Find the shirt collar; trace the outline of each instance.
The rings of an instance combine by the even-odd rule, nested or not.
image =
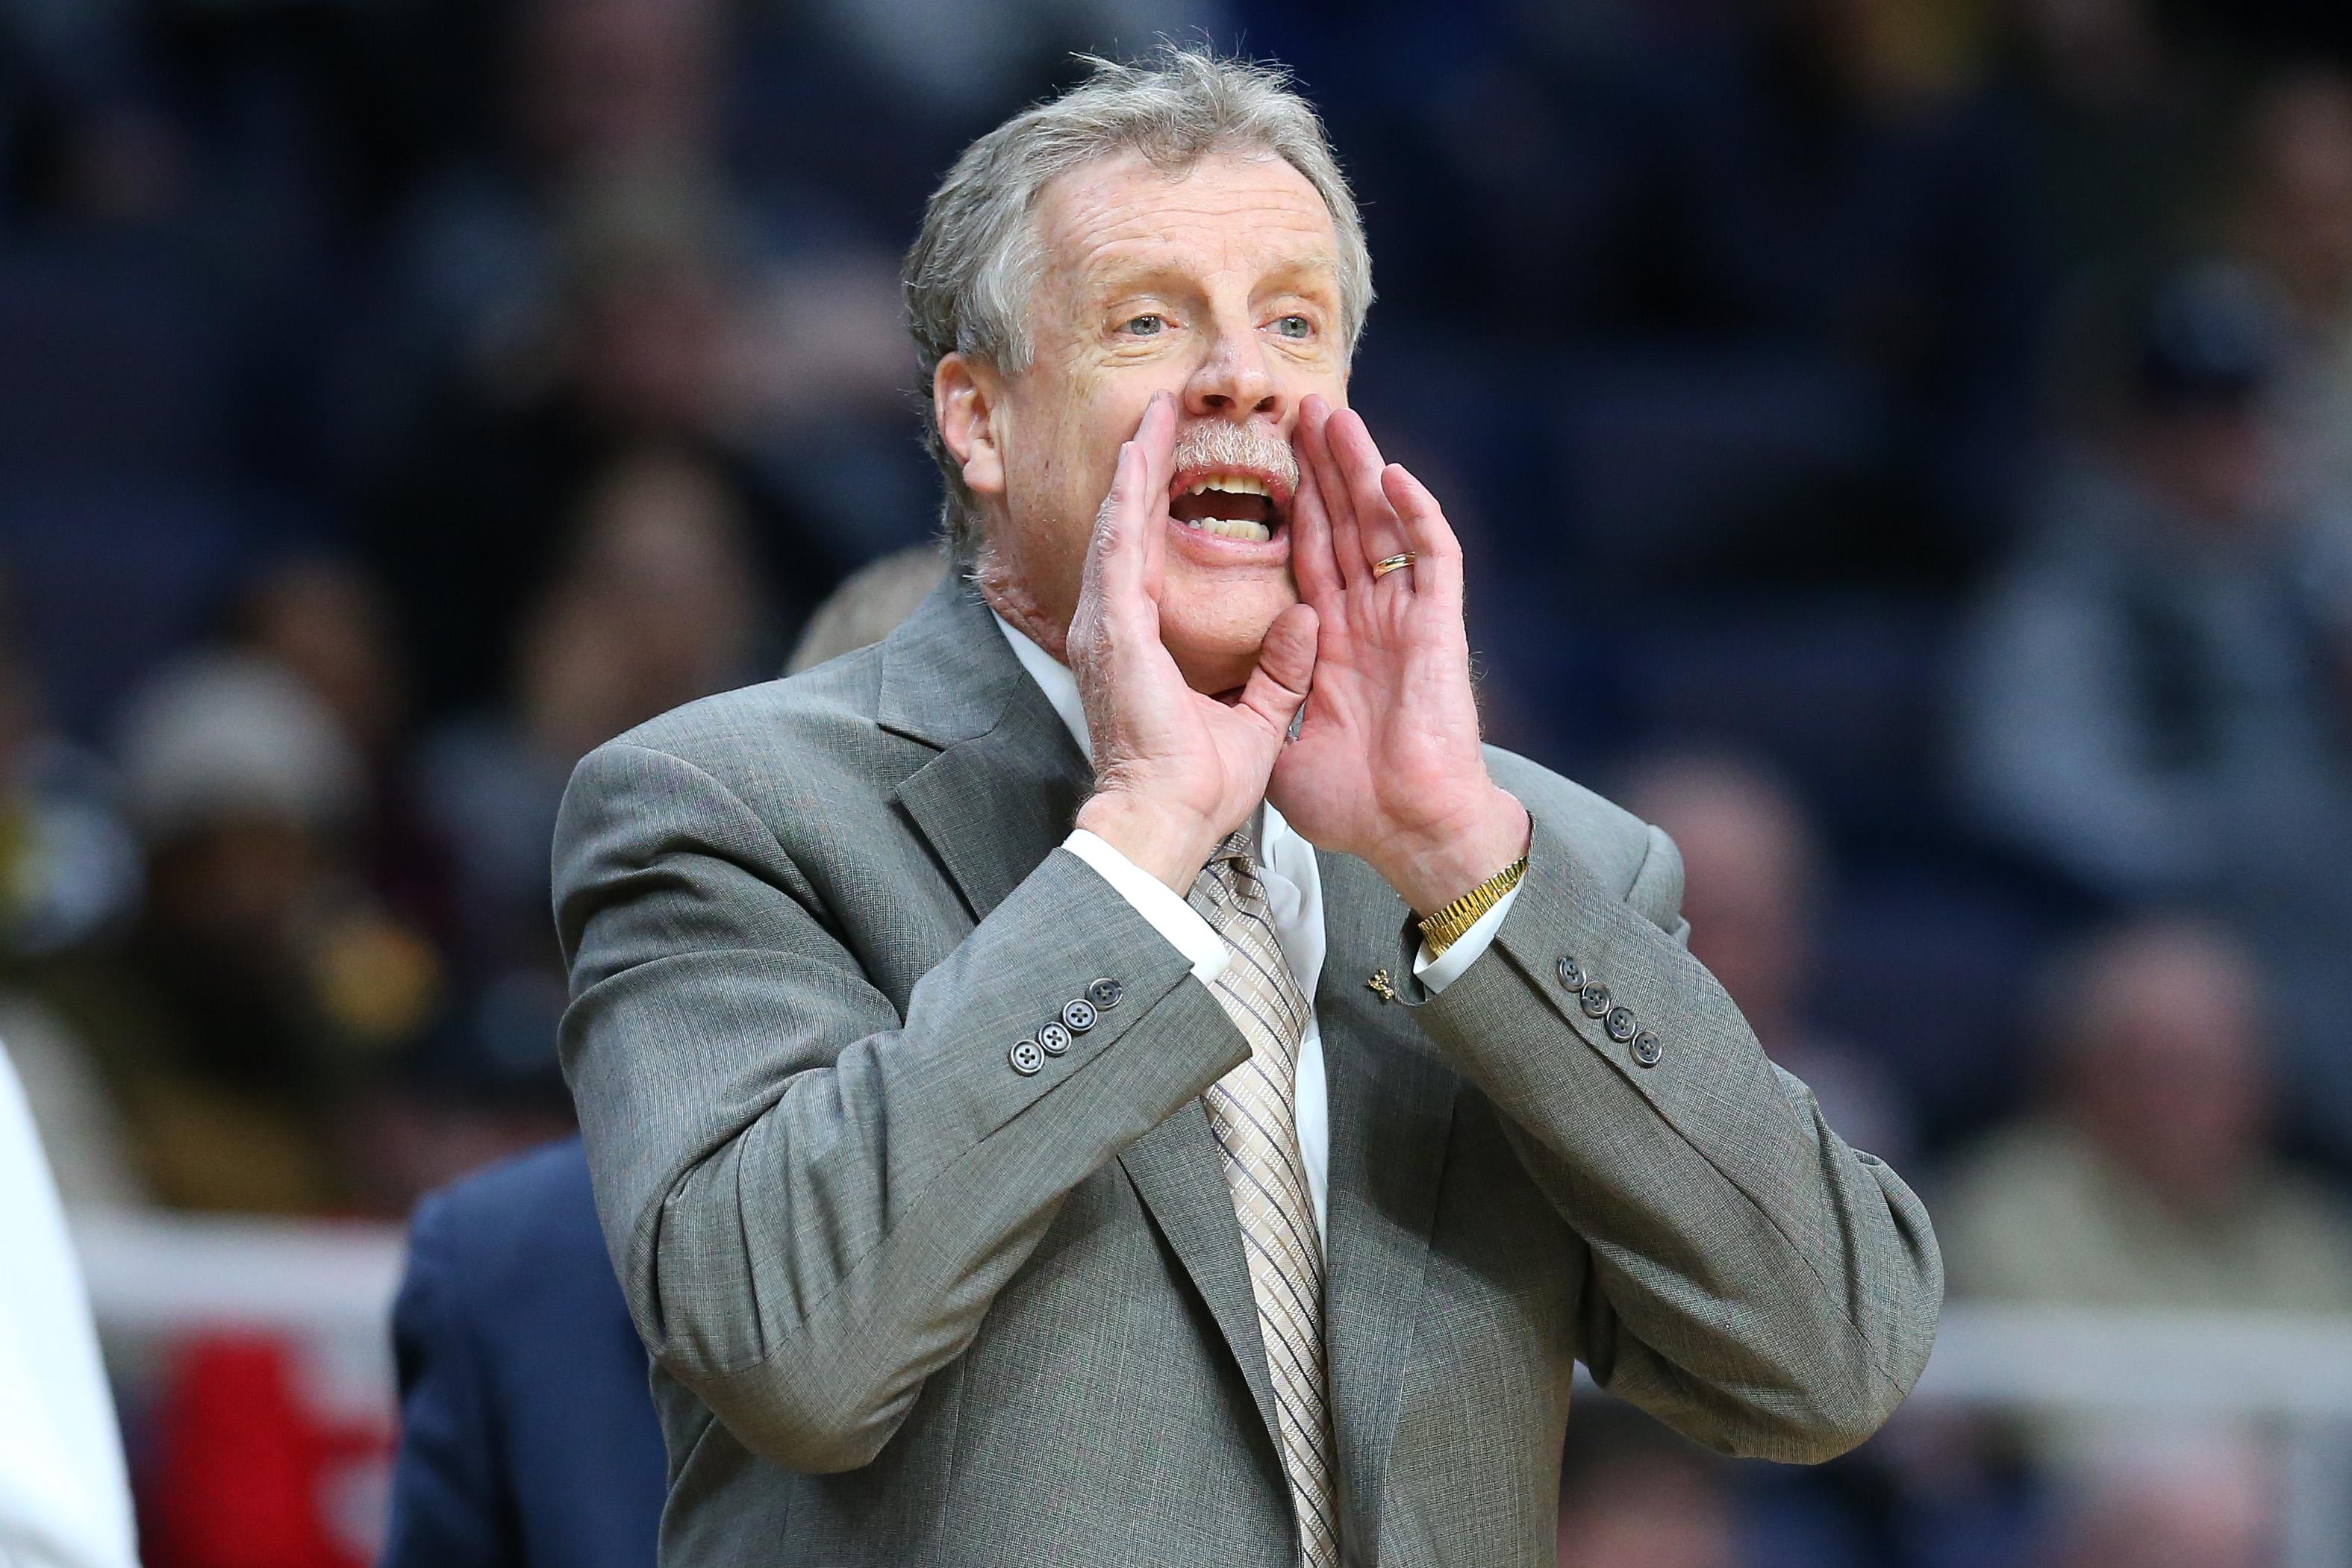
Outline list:
[[[1090,736],[1074,674],[1067,668],[991,607],[990,614],[1025,672],[1038,686],[1076,742],[1082,755],[1091,757]]]
[[[991,607],[990,614],[1023,667],[1065,724],[1082,754],[1091,758],[1090,736],[1076,679],[1070,670]],[[1276,856],[1291,832],[1280,813],[1270,803],[1263,803],[1251,823],[1253,840],[1258,847],[1256,858],[1264,863]]]

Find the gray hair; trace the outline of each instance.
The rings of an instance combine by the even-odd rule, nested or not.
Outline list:
[[[1372,298],[1370,256],[1356,204],[1329,146],[1319,117],[1279,65],[1217,56],[1210,49],[1164,43],[1153,55],[1134,63],[1079,56],[1092,69],[1086,80],[1056,99],[1031,106],[970,145],[932,195],[901,272],[909,327],[919,358],[925,443],[944,477],[942,521],[951,556],[961,564],[972,561],[982,542],[979,507],[940,437],[929,390],[940,360],[957,351],[1013,374],[1028,369],[1034,351],[1026,319],[1031,292],[1045,258],[1034,214],[1044,188],[1057,176],[1103,158],[1136,153],[1172,177],[1215,152],[1279,157],[1303,175],[1325,201],[1338,235],[1342,334],[1352,353]]]

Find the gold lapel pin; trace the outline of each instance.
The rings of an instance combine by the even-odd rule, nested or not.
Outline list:
[[[1375,971],[1366,983],[1367,988],[1374,992],[1384,1004],[1397,1000],[1397,994],[1385,967]]]

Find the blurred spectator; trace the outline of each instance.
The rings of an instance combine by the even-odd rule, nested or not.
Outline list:
[[[2103,933],[2053,975],[2046,998],[2051,1076],[2039,1103],[2022,1122],[1995,1134],[1958,1165],[1937,1217],[1954,1295],[2089,1306],[2352,1312],[2352,1210],[2340,1198],[2283,1170],[2271,1152],[2269,1114],[2274,1084],[2268,1056],[2262,976],[2248,953],[2213,928],[2169,920],[2125,924]]]
[[[597,475],[649,443],[685,448],[744,516],[758,552],[753,563],[787,628],[794,627],[841,573],[836,543],[783,497],[755,449],[762,426],[735,371],[744,300],[740,281],[724,267],[696,189],[624,180],[574,211],[558,310],[530,354],[510,358],[498,378],[460,384],[429,425],[378,529],[378,548],[416,651],[427,707],[443,713],[493,695],[504,637],[544,591],[555,564],[576,550],[585,488]]]
[[[2147,290],[2167,262],[2195,240],[2228,145],[2232,93],[2228,50],[2205,19],[2165,13],[2153,0],[1992,0],[2005,47],[2002,75],[2031,128],[2039,186],[2037,208],[2063,279],[2077,309]]]
[[[402,740],[406,695],[390,643],[386,610],[373,586],[353,568],[325,557],[297,558],[281,562],[259,576],[245,593],[236,616],[239,640],[304,683],[334,716],[347,743],[373,768]]]
[[[868,564],[848,578],[812,616],[791,656],[785,673],[794,674],[883,640],[905,620],[945,575],[947,564],[941,549],[934,544],[898,551]]]
[[[715,178],[718,71],[722,44],[722,9],[718,0],[519,0],[497,10],[502,26],[499,120],[488,141],[425,186],[407,221],[400,279],[406,291],[403,347],[449,351],[468,371],[494,365],[518,349],[515,340],[558,277],[562,208],[577,193],[623,177],[703,189]]]
[[[2252,940],[2278,979],[2291,1078],[2332,1141],[2352,1149],[2352,1079],[2340,1047],[2352,1034],[2352,999],[2340,982],[2342,954],[2352,942],[2352,664],[2313,574],[2310,529],[2282,506],[2262,400],[2278,368],[2278,339],[2265,296],[2240,271],[2213,268],[2185,275],[2160,294],[2149,317],[2124,413],[2106,448],[2053,481],[2042,499],[2040,534],[1986,602],[1959,664],[1957,689],[1961,797],[1986,829],[2111,901],[2186,901],[2226,913]]]
[[[487,1169],[421,1200],[411,1225],[407,1265],[391,1324],[401,1386],[402,1425],[381,1568],[651,1568],[667,1488],[662,1436],[647,1390],[647,1362],[598,1228],[585,1156],[576,1136]]]
[[[2238,242],[2247,260],[2267,279],[2282,307],[2286,334],[2282,371],[2272,398],[2281,449],[2282,491],[2298,514],[2329,528],[2336,549],[2352,551],[2352,77],[2339,70],[2309,68],[2286,74],[2267,88],[2250,112]],[[2352,581],[2337,586],[2336,617],[2352,619]]]
[[[353,563],[321,553],[284,558],[259,573],[240,596],[230,626],[233,644],[252,651],[298,679],[335,720],[344,743],[364,770],[364,786],[352,828],[353,852],[372,887],[396,913],[443,937],[448,935],[448,871],[412,795],[410,687],[382,588]]]
[[[363,768],[327,708],[293,675],[249,653],[200,654],[160,674],[134,704],[122,729],[121,763],[132,814],[147,843],[148,902],[121,950],[68,956],[47,967],[40,988],[99,1061],[157,1198],[172,1206],[289,1212],[331,1211],[354,1190],[337,1147],[351,1094],[429,1026],[440,998],[440,960],[420,934],[388,917],[366,894],[348,855],[346,833],[362,800]]]
[[[1620,797],[1630,810],[1664,830],[1681,850],[1685,868],[1685,914],[1692,925],[1691,949],[1737,1002],[1772,1059],[1811,1087],[1833,1126],[1853,1145],[1899,1162],[1913,1145],[1914,1119],[1899,1085],[1877,1060],[1827,1033],[1809,1017],[1817,909],[1823,881],[1822,845],[1799,800],[1764,765],[1733,757],[1694,752],[1654,756],[1632,767]]]
[[[0,1255],[9,1259],[9,1288],[0,1293],[0,1560],[16,1568],[136,1568],[134,1525],[120,1435],[80,1275],[31,1120],[5,1050],[0,1050]]]
[[[645,448],[602,471],[585,496],[573,545],[537,607],[525,621],[509,670],[509,701],[452,720],[429,738],[421,765],[425,807],[454,853],[461,961],[472,999],[466,1072],[554,1082],[554,1028],[566,997],[548,910],[547,858],[556,811],[574,762],[595,745],[675,706],[771,674],[779,661],[744,517],[720,472],[689,449]]]
[[[1602,1405],[1579,1411],[1564,1468],[1558,1535],[1559,1568],[1744,1568],[1750,1561],[1740,1547],[1735,1510],[1719,1462],[1630,1410]]]
[[[135,7],[109,0],[90,0],[87,5],[0,5],[0,212],[15,224],[64,229],[138,225],[166,214],[186,196],[187,140],[140,89]]]
[[[2269,1525],[2265,1478],[2252,1465],[2227,1461],[2137,1467],[2095,1480],[2067,1511],[2046,1563],[2053,1568],[2271,1568],[2276,1543]]]
[[[103,763],[48,727],[31,674],[20,658],[12,635],[0,634],[0,958],[21,960],[71,949],[118,931],[140,898],[138,846],[120,815]]]
[[[2108,928],[2052,975],[2044,1000],[2049,1074],[2036,1107],[1960,1158],[1936,1213],[1953,1295],[2029,1304],[2133,1311],[2352,1313],[2352,1205],[2284,1168],[2271,1150],[2268,1113],[2274,1086],[2266,1058],[2261,975],[2245,951],[2211,926],[2158,919]],[[2250,1490],[2263,1435],[2223,1416],[2051,1416],[2026,1424],[2026,1450],[2090,1501],[2065,1527],[2058,1563],[2262,1563],[2259,1495]]]
[[[1673,583],[1940,584],[1985,560],[2005,537],[2035,441],[2045,285],[2024,140],[1987,82],[1982,31],[1960,6],[1781,0],[1768,5],[1620,5],[1615,26],[1559,22],[1545,6],[1473,8],[1473,17],[1403,6],[1385,49],[1366,50],[1391,92],[1366,117],[1423,116],[1443,163],[1415,168],[1410,148],[1370,211],[1376,256],[1404,298],[1382,309],[1445,335],[1425,378],[1475,344],[1507,374],[1533,349],[1522,395],[1547,402],[1534,433],[1541,455],[1520,505],[1557,506],[1591,536],[1564,572],[1601,560]],[[1496,299],[1541,300],[1550,329],[1535,343]],[[1375,133],[1375,157],[1402,139]]]
[[[121,818],[104,764],[47,727],[30,672],[19,658],[13,636],[0,635],[0,1040],[7,1040],[18,1084],[44,1145],[59,1197],[68,1209],[135,1205],[143,1194],[119,1117],[80,1040],[21,980],[26,970],[58,954],[81,949],[121,935],[139,902],[142,873],[138,844]]]

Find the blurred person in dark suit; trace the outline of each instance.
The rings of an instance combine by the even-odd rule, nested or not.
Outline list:
[[[513,1159],[425,1197],[412,1221],[407,1271],[394,1311],[393,1336],[401,1387],[402,1420],[383,1568],[651,1568],[666,1483],[662,1442],[646,1385],[647,1364],[598,1230],[585,1160],[576,1138]]]
[[[1958,657],[1955,689],[1960,800],[1983,829],[2114,904],[2213,910],[2244,931],[2277,988],[2284,1072],[2310,1122],[2340,1153],[2352,1153],[2352,993],[2340,982],[2352,937],[2352,669],[2342,623],[2329,606],[2309,523],[2284,495],[2263,402],[2281,363],[2277,312],[2259,282],[2239,268],[2204,267],[2177,276],[2152,302],[2110,438],[2046,485],[2038,534],[1986,599]]]

